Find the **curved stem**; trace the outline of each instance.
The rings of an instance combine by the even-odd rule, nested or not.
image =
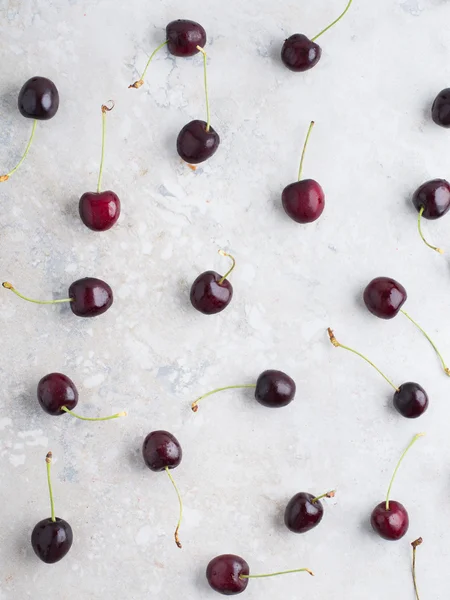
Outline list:
[[[21,165],[25,159],[28,153],[33,140],[38,120],[37,122],[36,118],[33,123],[31,135],[27,145],[25,151],[20,160],[14,168],[8,173],[0,177],[0,182],[7,181],[12,174],[14,174]]]
[[[441,354],[432,340],[419,324],[405,311],[402,309],[399,310],[419,329],[429,342],[435,351],[441,362],[444,370],[447,375],[450,376],[450,369],[447,367],[442,355]]]
[[[68,409],[67,407],[63,406],[61,410],[81,420],[88,421],[105,421],[115,419],[121,417],[127,416],[127,413],[125,411],[109,416],[106,417],[92,418],[81,416]]]
[[[198,46],[197,45],[197,49],[203,54],[204,72],[204,82],[206,102],[207,120],[206,131],[209,132],[210,128],[210,115],[209,98],[208,91],[207,68],[207,55],[205,51],[202,47]]]
[[[399,390],[391,380],[373,363],[366,357],[362,354],[353,349],[343,345],[338,342],[334,335],[333,331],[329,327],[327,330],[331,342],[335,347],[339,347],[349,351],[364,359],[368,363],[392,386],[394,390],[398,392]]]
[[[102,112],[102,135],[101,158],[97,188],[97,193],[99,193],[101,188],[101,184],[103,171],[104,162],[105,144],[106,120],[106,113],[111,111],[114,107],[114,102],[110,100],[111,106],[104,105],[103,104],[101,108]]]
[[[418,218],[418,228],[419,234],[423,241],[426,245],[427,246],[433,250],[441,254],[445,253],[442,249],[432,245],[426,240],[423,234],[421,226],[421,220],[425,207],[421,207]]]
[[[420,600],[417,583],[416,578],[416,551],[417,547],[423,543],[423,539],[421,537],[411,543],[413,550],[413,554],[412,571],[413,581],[416,598],[416,600]]]
[[[219,392],[231,389],[250,388],[256,388],[256,384],[249,384],[247,385],[237,385],[229,386],[218,388],[212,391],[205,394],[197,399],[192,403],[191,408],[193,412],[197,412],[198,410],[198,403],[205,398]]]
[[[13,287],[11,283],[7,282],[3,282],[2,285],[5,289],[7,289],[11,291],[19,297],[29,302],[40,304],[55,304],[59,303],[72,302],[73,298],[64,299],[60,299],[48,301],[42,301],[29,298],[25,296],[20,293]]]
[[[231,258],[232,264],[232,265],[228,272],[219,280],[218,285],[222,285],[223,283],[229,276],[234,269],[236,264],[234,257],[222,250],[219,250],[219,254],[222,256]]]
[[[341,20],[345,15],[349,9],[351,5],[353,0],[349,0],[349,1],[345,9],[342,14],[329,25],[318,34],[312,38],[311,39],[313,42],[326,32]]]
[[[276,576],[288,574],[293,573],[306,572],[312,576],[314,576],[314,574],[311,570],[306,568],[290,570],[285,571],[272,573],[268,574],[250,575],[239,575],[239,578],[242,579],[263,578]]]
[[[176,492],[178,498],[179,504],[179,517],[176,529],[174,535],[175,541],[178,548],[182,548],[182,546],[178,536],[178,534],[181,524],[183,513],[183,506],[181,496],[178,489],[176,484],[170,472],[169,467],[166,466],[165,469],[168,476]]]
[[[156,48],[151,55],[142,74],[141,78],[132,84],[127,87],[136,89],[140,88],[144,83],[144,78],[146,74],[148,68],[153,58],[159,50],[163,48],[164,46],[168,44],[168,40],[166,40],[166,41]]]
[[[311,132],[316,122],[312,121],[311,121],[305,140],[302,152],[301,158],[298,175],[298,182],[299,180],[300,182],[302,173],[304,160],[305,156],[306,150]]]
[[[336,493],[334,489],[333,491],[328,492],[317,497],[310,501],[313,503],[313,504],[323,498],[334,498]]]
[[[409,450],[414,445],[417,440],[425,435],[424,433],[420,433],[415,436],[402,454],[399,460],[395,469],[389,485],[387,494],[386,499],[386,510],[389,511],[389,502],[392,486],[395,479],[400,466]]]
[[[51,510],[51,519],[54,523],[56,519],[55,514],[54,501],[53,496],[51,480],[51,469],[52,453],[53,452],[49,451],[46,456],[47,477],[49,493],[50,498]]]

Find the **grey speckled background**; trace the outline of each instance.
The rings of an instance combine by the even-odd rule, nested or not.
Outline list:
[[[245,593],[248,600],[282,598],[413,599],[409,543],[422,534],[419,574],[423,600],[448,598],[450,454],[450,385],[424,338],[402,317],[386,323],[371,317],[361,303],[361,290],[372,277],[384,274],[398,278],[409,291],[408,310],[431,332],[450,361],[448,326],[450,285],[450,217],[423,226],[431,239],[449,250],[443,258],[427,250],[419,240],[410,195],[425,179],[448,176],[450,136],[430,122],[429,109],[436,92],[448,85],[450,3],[439,0],[356,0],[345,21],[322,38],[323,58],[316,69],[301,75],[283,69],[278,57],[283,38],[298,30],[313,35],[340,13],[344,0],[242,2],[61,0],[0,0],[0,171],[7,171],[22,153],[32,125],[16,111],[17,90],[32,75],[48,75],[59,87],[61,104],[56,118],[38,126],[35,142],[22,169],[0,188],[0,278],[12,281],[22,292],[42,298],[65,295],[71,282],[88,274],[106,279],[116,292],[114,308],[97,320],[76,319],[67,308],[34,306],[1,291],[0,536],[0,600],[213,599],[202,573],[210,557],[227,551],[244,555],[254,572],[309,566],[317,573],[315,579],[302,575],[252,582]],[[207,28],[212,122],[223,139],[218,154],[194,173],[180,162],[174,146],[177,133],[187,121],[204,115],[201,59],[179,60],[160,52],[141,91],[128,90],[152,49],[163,40],[166,22],[181,17],[198,20]],[[107,234],[93,234],[78,221],[77,200],[83,192],[95,188],[100,150],[100,105],[112,97],[117,107],[108,117],[108,141],[104,183],[122,198],[123,212],[119,224]],[[316,119],[304,173],[319,180],[327,193],[327,209],[319,223],[298,227],[280,211],[280,191],[295,178],[302,143],[309,120]],[[49,448],[55,453],[54,480],[57,513],[72,524],[76,540],[66,560],[47,567],[34,556],[28,540],[34,524],[49,514],[44,457]],[[297,381],[298,395],[291,407],[273,412],[257,405],[246,391],[214,397],[195,416],[188,407],[195,396],[221,385],[253,382],[266,367],[284,369]],[[174,472],[185,502],[181,552],[171,538],[177,515],[176,497],[166,476],[147,471],[139,455],[143,436],[156,427],[170,429],[184,445],[184,463]],[[367,521],[374,505],[382,500],[397,457],[415,432],[428,433],[415,447],[399,475],[393,495],[410,510],[411,532],[396,545],[381,541],[370,532]],[[430,392],[431,408],[419,422],[405,421],[392,411],[390,387],[361,361],[330,346],[324,330],[330,324],[343,341],[365,352],[397,382],[418,381]],[[34,392],[40,376],[60,370],[76,381],[80,394],[79,412],[92,416],[127,409],[129,418],[100,424],[50,417],[39,409]],[[232,278],[236,296],[226,313],[209,318],[196,313],[189,304],[189,285],[201,270],[227,268],[217,249],[233,251],[239,264]],[[291,535],[282,524],[283,507],[296,491],[322,492],[335,486],[339,494],[327,504],[322,526],[305,536]]]

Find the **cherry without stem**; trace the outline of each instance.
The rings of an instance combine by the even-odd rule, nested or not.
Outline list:
[[[368,310],[374,315],[383,319],[392,319],[400,312],[410,320],[421,332],[426,338],[433,348],[440,360],[445,373],[450,377],[450,371],[437,347],[431,338],[424,330],[402,307],[407,299],[407,294],[405,288],[398,282],[392,278],[384,277],[379,277],[372,280],[365,289],[363,296],[364,302]]]
[[[450,185],[446,180],[440,179],[436,179],[424,183],[417,189],[413,196],[412,201],[418,213],[418,228],[419,234],[425,244],[430,248],[441,254],[444,253],[442,249],[432,245],[427,241],[422,232],[421,221],[422,217],[429,220],[435,220],[445,215],[450,210]]]
[[[324,512],[323,504],[319,501],[323,498],[331,498],[335,496],[335,491],[331,491],[319,496],[315,496],[311,494],[302,492],[293,496],[285,509],[284,520],[286,526],[291,532],[301,534],[305,533],[316,527],[321,522]]]
[[[446,128],[450,128],[450,87],[445,89],[441,90],[435,99],[432,106],[432,118],[435,123],[440,126]]]
[[[230,258],[232,262],[232,266],[226,274],[222,276],[214,271],[207,271],[199,275],[193,283],[190,292],[190,300],[193,307],[200,312],[207,315],[216,314],[222,311],[228,306],[232,299],[233,295],[233,288],[228,279],[235,267],[235,259],[229,254],[220,249],[219,254]]]

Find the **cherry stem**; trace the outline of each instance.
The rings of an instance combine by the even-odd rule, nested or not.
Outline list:
[[[232,262],[232,265],[228,272],[219,280],[218,285],[222,285],[223,283],[229,276],[234,269],[236,265],[236,262],[233,256],[222,250],[219,250],[219,254],[222,256],[230,258]]]
[[[323,498],[331,498],[335,497],[336,493],[336,491],[335,490],[328,492],[317,497],[310,501],[313,504],[322,499]]]
[[[423,539],[420,537],[411,544],[413,551],[412,573],[413,579],[414,588],[416,596],[416,600],[420,600],[417,584],[416,577],[416,551],[417,547],[423,543]]]
[[[51,471],[52,453],[53,452],[49,451],[46,456],[46,457],[47,477],[51,509],[51,518],[52,522],[56,522],[53,494],[51,480]]]
[[[436,346],[432,340],[419,324],[405,311],[403,309],[399,310],[419,329],[429,342],[435,351],[441,362],[444,370],[447,375],[450,376],[450,369],[447,367],[443,357]]]
[[[197,49],[203,54],[204,74],[204,79],[205,93],[206,101],[207,119],[206,132],[209,132],[210,128],[210,114],[209,99],[208,90],[207,67],[207,55],[205,51],[201,46],[197,46]]]
[[[302,173],[304,160],[305,156],[306,150],[311,132],[316,122],[312,121],[311,121],[306,137],[303,148],[301,158],[298,175],[298,182],[299,180],[300,182]]]
[[[376,370],[393,388],[397,393],[399,390],[391,380],[373,363],[366,357],[362,354],[351,348],[343,345],[337,341],[331,328],[327,329],[331,343],[336,347],[342,348],[351,352],[362,358]]]
[[[294,573],[306,572],[312,576],[314,576],[314,574],[311,570],[306,568],[290,570],[285,571],[272,573],[268,574],[250,575],[239,575],[239,578],[242,579],[263,578],[276,576]]]
[[[256,388],[256,384],[249,384],[247,385],[237,385],[229,386],[218,388],[205,394],[197,399],[192,403],[191,408],[193,412],[198,412],[198,403],[205,398],[219,392],[231,389],[250,388]]]
[[[183,505],[180,493],[174,480],[170,472],[169,467],[166,466],[165,469],[168,476],[176,492],[178,498],[179,504],[179,517],[176,529],[174,535],[175,541],[177,546],[181,549],[182,545],[179,539],[178,533],[181,525],[183,513]]]
[[[101,106],[102,116],[102,135],[101,158],[97,188],[97,193],[100,193],[103,171],[104,164],[105,144],[106,120],[106,113],[111,111],[114,107],[114,102],[110,100],[110,106],[104,105]]]
[[[7,282],[3,282],[2,285],[5,289],[7,289],[11,291],[19,297],[29,302],[40,304],[55,304],[59,303],[72,302],[73,298],[64,299],[60,299],[48,301],[42,301],[29,298],[25,296],[20,293],[13,287],[11,283]]]
[[[354,0],[349,0],[349,1],[345,9],[341,15],[329,25],[318,34],[312,38],[311,39],[313,42],[326,32],[341,20],[345,15],[349,9],[353,1]]]
[[[440,248],[432,245],[426,240],[423,234],[421,226],[421,219],[425,208],[423,205],[420,210],[418,218],[418,229],[420,236],[425,244],[430,248],[440,254],[444,253],[443,249]]]
[[[61,409],[61,410],[81,420],[88,421],[105,421],[127,416],[127,414],[125,411],[109,416],[106,417],[92,418],[81,416],[73,412],[66,407],[64,405]]]
[[[0,176],[0,182],[4,182],[8,180],[10,176],[16,172],[21,165],[25,159],[28,153],[32,143],[34,137],[37,124],[38,121],[35,119],[33,123],[31,135],[30,137],[24,153],[19,161],[15,167],[8,173],[4,175]]]
[[[140,79],[135,82],[131,85],[128,86],[130,90],[130,88],[138,89],[139,88],[144,84],[144,78],[148,69],[149,66],[152,60],[158,51],[168,44],[168,40],[166,40],[166,41],[157,47],[153,52],[148,60],[148,61]]]
[[[414,445],[417,440],[425,435],[425,433],[420,433],[415,436],[402,454],[399,460],[395,469],[389,485],[387,494],[386,499],[386,510],[389,511],[389,502],[392,486],[395,479],[400,466],[409,450]]]

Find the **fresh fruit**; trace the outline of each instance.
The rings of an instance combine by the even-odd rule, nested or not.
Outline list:
[[[228,257],[232,260],[232,265],[228,272],[223,276],[214,271],[207,271],[199,275],[191,286],[190,297],[191,303],[194,308],[200,312],[207,315],[216,314],[224,310],[229,304],[233,296],[233,288],[228,278],[235,267],[235,259],[229,254],[220,249],[219,253],[223,256]]]
[[[445,89],[441,90],[435,99],[432,106],[432,119],[436,124],[445,128],[450,128],[450,87]]]
[[[331,491],[316,497],[314,495],[302,492],[295,495],[289,502],[285,510],[284,521],[287,528],[292,532],[300,534],[305,533],[316,527],[322,520],[324,512],[323,506],[320,500],[323,498],[331,498],[335,496],[335,491]]]
[[[450,185],[446,180],[440,179],[435,179],[422,184],[415,192],[412,199],[413,203],[419,214],[418,219],[418,228],[419,234],[425,244],[430,248],[441,254],[444,253],[442,249],[432,245],[426,240],[422,232],[421,223],[422,217],[429,220],[435,220],[445,215],[450,208]]]

